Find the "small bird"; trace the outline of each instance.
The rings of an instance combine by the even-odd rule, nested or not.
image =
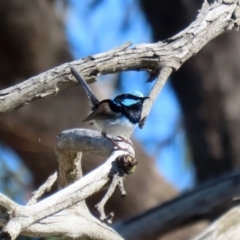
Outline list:
[[[106,138],[107,134],[113,136],[117,136],[123,139],[129,139],[132,133],[140,121],[142,112],[143,106],[144,101],[150,97],[144,97],[142,93],[135,91],[137,92],[123,94],[116,96],[113,100],[109,99],[99,101],[95,96],[86,82],[74,68],[70,66],[71,71],[74,76],[83,87],[84,88],[89,99],[92,107],[92,111],[82,122],[90,121]]]

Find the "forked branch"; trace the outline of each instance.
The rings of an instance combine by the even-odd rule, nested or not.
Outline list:
[[[105,138],[99,133],[95,131],[76,129],[63,132],[58,138],[57,147],[57,154],[60,159],[66,158],[66,161],[72,162],[74,154],[69,153],[85,152],[97,152],[102,155],[110,154],[110,156],[104,164],[79,180],[64,188],[53,195],[39,202],[32,205],[20,206],[5,197],[2,201],[5,207],[11,212],[9,221],[3,229],[3,236],[9,235],[13,240],[22,232],[27,235],[31,235],[33,231],[36,236],[50,236],[55,235],[63,237],[69,237],[74,231],[74,238],[82,238],[87,237],[95,239],[122,239],[117,233],[100,221],[94,218],[82,205],[78,205],[78,203],[82,203],[85,199],[99,191],[109,183],[113,177],[118,171],[122,172],[116,159],[121,156],[130,154],[134,157],[134,151],[131,144],[124,142],[119,142],[120,146],[126,150],[114,150],[113,145],[109,140]],[[77,222],[83,227],[73,231],[72,214]],[[79,219],[75,218],[79,215]],[[93,233],[93,228],[96,231]],[[76,209],[74,207],[77,203]]]

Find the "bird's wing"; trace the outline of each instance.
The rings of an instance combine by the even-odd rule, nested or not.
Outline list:
[[[86,119],[83,120],[83,122],[84,122],[97,119],[103,119],[101,120],[108,119],[112,119],[120,117],[122,114],[119,112],[114,112],[110,109],[109,105],[106,101],[104,102],[100,102],[100,103],[96,109],[88,115]]]
[[[91,102],[94,107],[99,104],[99,101],[93,93],[92,91],[86,82],[76,70],[73,66],[69,65],[70,68],[73,75],[83,87],[87,95]]]

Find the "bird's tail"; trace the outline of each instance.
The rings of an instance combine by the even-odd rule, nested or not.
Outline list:
[[[94,108],[97,104],[98,106],[99,101],[93,93],[92,91],[86,82],[76,70],[73,66],[69,65],[70,68],[73,75],[83,87],[87,95],[91,102]]]

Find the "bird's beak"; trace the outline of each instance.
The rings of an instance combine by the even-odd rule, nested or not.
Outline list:
[[[145,96],[147,97],[142,97],[142,98],[144,101],[150,98],[151,97]]]

